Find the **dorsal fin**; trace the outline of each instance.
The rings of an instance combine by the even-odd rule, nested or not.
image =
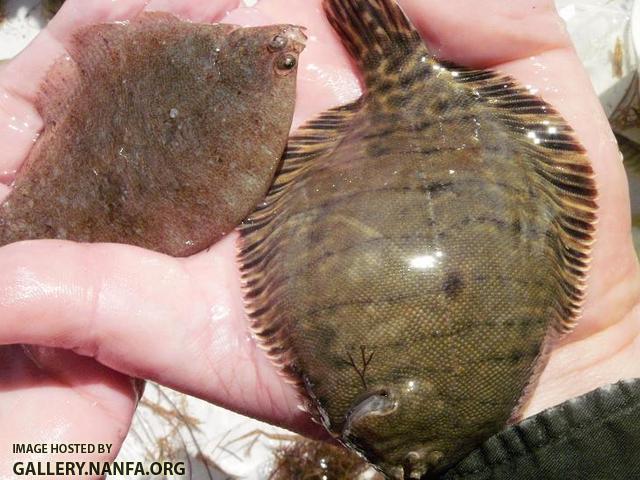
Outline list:
[[[339,34],[344,45],[354,59],[365,73],[369,70],[377,69],[381,61],[391,57],[401,59],[419,48],[427,51],[418,33],[397,4],[391,0],[324,0],[324,8],[328,19],[333,27]]]
[[[56,60],[50,68],[48,73],[40,86],[35,103],[37,109],[42,117],[45,129],[55,127],[57,123],[67,112],[69,103],[72,102],[73,95],[80,83],[80,78],[76,63],[66,54]]]

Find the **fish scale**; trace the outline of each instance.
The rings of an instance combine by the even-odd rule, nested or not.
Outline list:
[[[510,78],[491,71],[469,69],[434,59],[398,6],[390,0],[324,0],[324,6],[331,23],[361,71],[365,93],[357,102],[330,110],[307,123],[290,140],[281,169],[265,202],[241,227],[240,257],[247,310],[259,342],[305,400],[308,409],[340,442],[358,451],[391,479],[434,478],[518,416],[544,367],[552,342],[575,325],[580,312],[595,222],[596,191],[589,162],[571,129],[552,107]]]

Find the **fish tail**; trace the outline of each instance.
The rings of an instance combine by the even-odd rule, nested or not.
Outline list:
[[[324,0],[323,6],[330,23],[339,35],[345,47],[364,72],[378,69],[383,61],[402,58],[414,52],[423,45],[419,35],[399,6],[392,0]]]

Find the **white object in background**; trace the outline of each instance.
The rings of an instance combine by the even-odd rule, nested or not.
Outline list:
[[[631,47],[630,21],[634,0],[555,0],[558,11],[565,22],[578,54],[589,74],[596,92],[599,96],[607,115],[611,115],[625,95],[631,84],[637,67],[637,59]],[[616,76],[614,65],[617,61],[615,54],[616,43],[620,43],[622,56],[621,61],[622,77]]]
[[[634,79],[618,109],[612,117],[612,125],[616,131],[640,145],[640,116],[637,109],[640,108],[640,83],[638,80],[640,77],[640,60],[638,55],[640,54],[640,1],[636,1],[632,10],[630,24],[629,47],[629,51],[635,61],[634,66]]]
[[[39,0],[4,0],[3,12],[6,18],[0,25],[0,60],[14,57],[18,53],[36,36],[46,23]]]
[[[280,441],[263,436],[258,431],[283,438],[292,437],[291,433],[215,406],[201,400],[149,383],[137,411],[130,431],[118,456],[117,461],[145,462],[148,466],[153,461],[184,461],[188,467],[184,475],[173,475],[166,478],[185,480],[226,480],[239,477],[248,480],[262,480],[267,477],[268,464],[272,449],[278,445]],[[125,477],[130,478],[157,480],[165,477]]]

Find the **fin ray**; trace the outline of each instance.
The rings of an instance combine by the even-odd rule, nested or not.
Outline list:
[[[36,107],[43,119],[45,129],[55,127],[58,121],[63,118],[73,97],[77,94],[77,89],[80,83],[80,76],[76,64],[67,56],[63,56],[56,60],[49,70],[44,80],[40,86],[36,98]]]
[[[286,283],[283,274],[278,269],[279,241],[275,235],[271,235],[287,217],[287,194],[314,164],[339,144],[348,129],[351,120],[362,104],[361,100],[326,111],[305,124],[290,138],[281,167],[265,200],[239,228],[240,236],[238,252],[246,310],[251,320],[251,327],[261,347],[278,366],[288,382],[294,384],[303,397],[307,395],[304,383],[292,365],[292,354],[287,340],[290,321],[282,315],[287,310],[279,306],[283,296],[279,293]],[[310,403],[306,408],[312,408]]]

